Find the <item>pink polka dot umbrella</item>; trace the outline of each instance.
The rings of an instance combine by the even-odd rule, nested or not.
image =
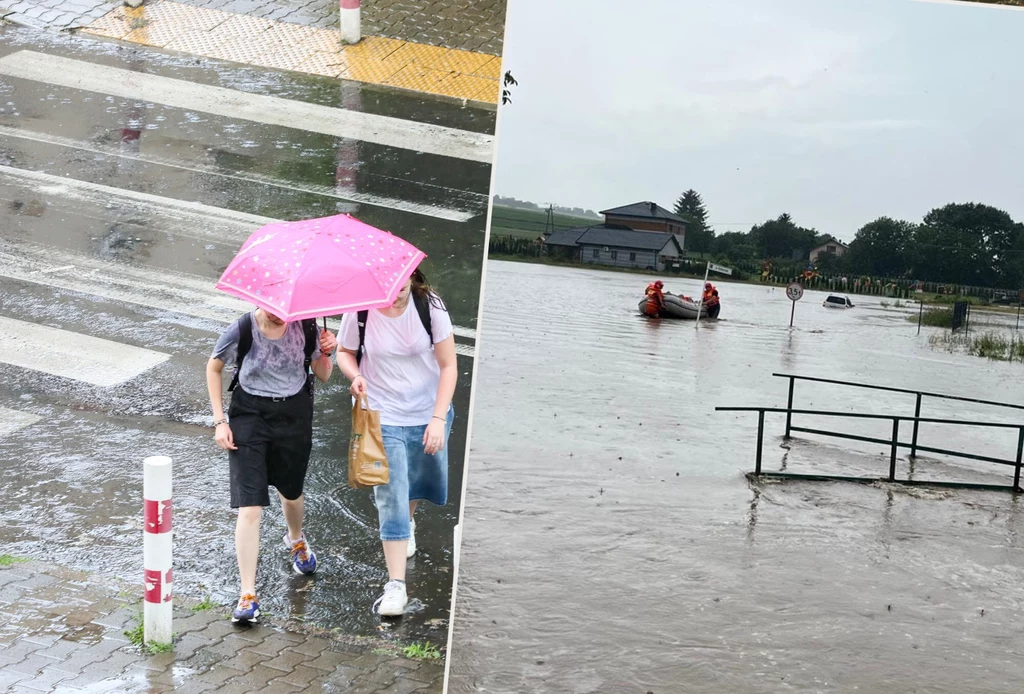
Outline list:
[[[391,306],[407,279],[426,256],[407,241],[344,214],[323,218],[266,225],[252,234],[225,270],[215,288],[253,303],[287,321],[334,315]]]

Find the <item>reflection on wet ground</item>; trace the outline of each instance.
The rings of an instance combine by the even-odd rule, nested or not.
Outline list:
[[[509,263],[490,263],[471,467],[469,471],[449,691],[654,692],[909,692],[1018,691],[1024,670],[1021,507],[1011,494],[852,484],[792,482],[749,485],[743,473],[753,469],[757,416],[713,412],[716,405],[785,405],[787,382],[770,374],[785,372],[1014,401],[1021,397],[1010,386],[1022,367],[933,351],[902,313],[863,296],[851,312],[827,311],[812,291],[796,307],[795,328],[788,330],[790,304],[781,289],[721,283],[722,320],[705,324],[641,319],[634,308],[649,277]],[[782,448],[783,419],[767,420],[765,467],[799,472],[886,471],[889,453],[876,445],[805,436]],[[807,384],[797,386],[796,404],[809,408],[913,414],[914,397]],[[1012,471],[953,459],[915,462],[915,474],[939,479],[1011,481]],[[922,414],[1014,421],[1015,413],[960,403],[933,402]],[[979,430],[963,430],[950,446],[1012,456],[1015,443]],[[697,281],[666,280],[669,289],[694,294]],[[949,431],[933,428],[920,436],[941,446]],[[854,434],[877,425],[843,422]]]
[[[5,473],[0,485],[0,547],[3,551],[137,582],[141,569],[141,461],[150,454],[171,455],[175,468],[175,591],[228,604],[238,599],[233,541],[234,514],[227,505],[227,458],[213,445],[204,374],[206,358],[236,303],[206,294],[244,239],[265,219],[294,219],[348,212],[410,240],[430,255],[424,268],[443,296],[461,333],[460,380],[455,399],[457,416],[449,451],[451,465],[449,506],[417,513],[419,552],[409,567],[410,595],[421,609],[398,623],[383,623],[369,611],[386,578],[371,493],[348,489],[345,465],[351,404],[346,386],[338,375],[318,391],[313,455],[307,482],[307,532],[323,568],[311,579],[294,575],[280,541],[284,528],[276,500],[264,519],[259,584],[261,606],[277,620],[293,619],[346,634],[427,638],[439,645],[445,642],[452,581],[452,534],[459,506],[472,359],[467,356],[477,313],[489,166],[380,145],[166,107],[155,93],[136,101],[0,75],[0,310],[1,316],[162,352],[171,358],[139,377],[108,389],[11,365],[0,352],[0,412],[17,411],[24,424],[0,439],[0,457]],[[235,89],[477,132],[493,131],[493,114],[331,81],[233,66],[201,66],[182,56],[161,56],[94,41],[0,27],[0,55],[26,49]],[[59,262],[26,273],[17,268],[18,258],[45,259],[50,251]],[[51,359],[75,361],[76,355],[56,341]],[[65,278],[64,287],[48,286],[48,276]],[[111,287],[120,267],[122,284]]]

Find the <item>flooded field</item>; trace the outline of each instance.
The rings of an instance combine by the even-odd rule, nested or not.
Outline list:
[[[808,291],[797,305],[793,330],[788,327],[791,306],[782,289],[719,282],[723,306],[720,321],[705,323],[642,319],[635,306],[650,277],[491,261],[488,270],[468,483],[449,691],[624,692],[1017,692],[1024,672],[1024,588],[1020,585],[1024,508],[1008,493],[811,482],[748,483],[743,473],[754,468],[757,415],[715,412],[715,406],[785,406],[788,383],[777,372],[926,390],[1010,402],[1023,402],[1022,367],[934,349],[907,316],[917,310],[883,307],[879,298],[853,296],[854,310],[823,309],[824,294]],[[766,420],[764,469],[883,476],[890,460],[887,446],[800,435],[783,446],[784,418],[775,414]],[[805,383],[797,385],[795,405],[811,409],[913,415],[914,396]],[[1016,454],[1017,432],[933,425],[920,428],[921,443],[1011,458]],[[899,476],[1010,484],[1013,469],[953,459],[909,461],[901,450]],[[1019,411],[926,399],[922,416],[1017,422]],[[880,437],[891,436],[892,423],[794,418],[794,424]],[[695,295],[698,281],[670,279],[667,290]]]

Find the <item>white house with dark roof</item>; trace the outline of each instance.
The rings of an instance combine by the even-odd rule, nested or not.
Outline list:
[[[580,263],[662,271],[670,264],[683,256],[687,221],[652,202],[640,202],[629,205],[602,211],[606,223],[584,227],[554,231],[543,240],[548,253],[575,260]]]
[[[810,251],[809,256],[809,260],[814,263],[822,255],[833,255],[837,257],[843,256],[848,250],[848,245],[838,240],[831,236],[826,236],[822,242]]]

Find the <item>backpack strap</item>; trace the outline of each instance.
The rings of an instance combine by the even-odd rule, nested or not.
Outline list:
[[[433,346],[433,339],[430,309],[430,296],[423,296],[413,293],[413,300],[419,315],[420,319],[425,329],[430,340],[431,346]]]
[[[235,373],[231,382],[228,388],[229,392],[233,391],[238,384],[240,372],[244,358],[250,350],[252,343],[252,313],[246,313],[238,319],[239,333],[239,339],[237,352]]]
[[[413,294],[412,297],[421,322],[433,347],[432,325],[430,313],[430,297]],[[359,339],[359,344],[356,355],[357,366],[360,364],[364,351],[366,324],[369,312],[366,310],[357,312],[357,320]]]
[[[303,370],[306,375],[308,389],[312,395],[314,387],[313,375],[310,368],[312,361],[312,355],[317,346],[317,333],[316,318],[311,319],[306,319],[302,321],[302,326],[305,338],[304,355],[304,365]]]
[[[357,319],[359,342],[358,349],[356,355],[357,367],[360,363],[364,352],[364,348],[366,324],[368,316],[368,310],[364,310],[357,313]]]

